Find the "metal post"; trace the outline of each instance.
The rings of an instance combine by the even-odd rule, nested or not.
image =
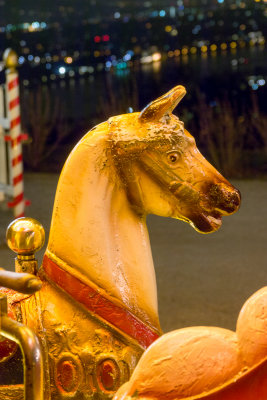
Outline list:
[[[4,59],[6,70],[6,95],[7,117],[9,121],[10,153],[10,170],[11,184],[13,189],[12,198],[13,196],[13,201],[9,203],[9,206],[14,208],[14,217],[20,217],[24,215],[25,203],[24,195],[23,174],[22,146],[21,141],[21,120],[20,111],[19,88],[19,81],[17,69],[18,62],[17,61],[17,55],[12,49],[7,49],[4,53]]]
[[[3,127],[4,126],[0,125],[0,201],[4,201],[5,195],[4,186],[8,183],[7,180],[7,171],[6,156],[7,158],[6,149],[6,145],[4,137],[5,132]],[[0,119],[4,119],[4,91],[3,86],[0,86]]]

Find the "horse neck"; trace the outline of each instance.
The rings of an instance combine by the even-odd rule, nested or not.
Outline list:
[[[95,134],[89,132],[76,147],[70,155],[65,165],[60,178],[56,195],[52,219],[47,254],[63,262],[65,268],[84,282],[90,285],[92,283],[129,310],[136,316],[156,329],[160,330],[158,316],[156,283],[153,263],[145,218],[137,215],[129,203],[127,196],[115,171],[107,151],[107,141],[105,135],[107,126],[102,123]]]

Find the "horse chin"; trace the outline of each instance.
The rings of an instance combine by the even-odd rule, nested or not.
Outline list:
[[[190,219],[190,223],[196,231],[200,232],[205,234],[214,232],[218,230],[221,227],[222,223],[222,217],[220,213],[206,214],[203,213],[198,215],[191,218]]]

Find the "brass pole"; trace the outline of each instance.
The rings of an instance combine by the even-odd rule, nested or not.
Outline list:
[[[38,339],[31,329],[14,320],[10,319],[7,315],[7,296],[0,296],[0,334],[7,338],[16,342],[20,347],[23,355],[24,363],[24,400],[44,400],[43,377],[43,358],[42,353]]]
[[[8,271],[6,271],[0,268],[0,286],[12,289],[24,294],[32,294],[41,289],[42,285],[42,283],[40,279],[39,279],[35,276],[31,274],[25,273],[20,273]]]

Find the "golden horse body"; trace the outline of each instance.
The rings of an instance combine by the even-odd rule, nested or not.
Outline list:
[[[210,165],[197,149],[194,139],[184,128],[183,123],[171,113],[186,92],[182,86],[177,86],[165,95],[151,103],[141,112],[113,117],[92,129],[74,148],[66,162],[60,177],[55,200],[48,246],[38,275],[42,281],[42,288],[33,295],[20,295],[9,292],[9,304],[11,316],[27,325],[38,336],[44,358],[44,400],[111,398],[119,388],[115,398],[135,397],[157,399],[191,399],[195,398],[229,400],[234,398],[220,390],[237,382],[265,359],[267,343],[262,337],[249,350],[247,322],[252,320],[252,314],[257,310],[254,321],[258,321],[259,302],[241,312],[238,333],[216,328],[189,328],[162,335],[158,316],[156,283],[145,217],[150,213],[185,220],[201,233],[213,232],[220,227],[222,216],[231,214],[239,208],[240,200],[239,192]],[[18,350],[4,342],[1,353],[0,376],[5,367],[9,374],[14,366],[12,359],[19,360]],[[13,384],[13,397],[19,399],[23,393]],[[0,386],[1,399],[11,399],[5,388]],[[219,389],[219,397],[204,397]],[[262,290],[261,301],[266,298],[266,291]],[[242,396],[242,400],[251,400],[252,397]],[[254,354],[251,360],[246,352]],[[146,347],[148,349],[137,363]],[[262,379],[257,385],[262,388]]]

